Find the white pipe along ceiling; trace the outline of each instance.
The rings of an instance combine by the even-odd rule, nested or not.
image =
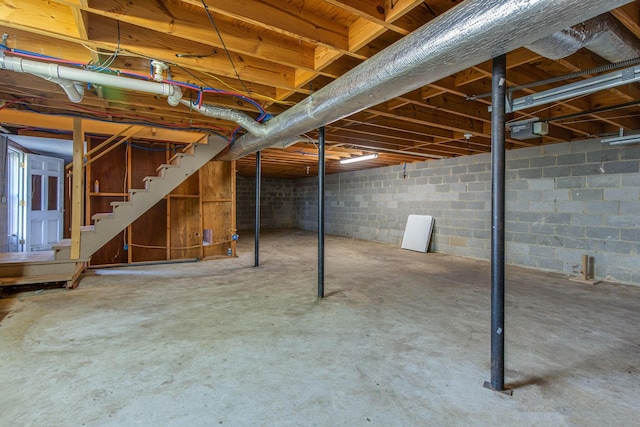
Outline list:
[[[72,102],[80,102],[82,98],[79,88],[80,84],[75,82],[89,83],[159,95],[168,97],[168,103],[173,106],[177,106],[182,96],[180,87],[166,83],[147,81],[138,79],[121,77],[121,76],[62,66],[55,64],[25,59],[17,57],[7,56],[0,50],[0,69],[10,70],[15,72],[32,74],[50,81],[60,84]]]
[[[298,139],[300,135],[401,95],[500,55],[542,39],[541,46],[550,44],[542,38],[558,39],[557,34],[563,34],[562,41],[568,39],[562,30],[626,4],[633,0],[467,0],[387,48],[281,114],[262,124],[243,112],[211,105],[198,105],[183,99],[180,86],[159,81],[148,81],[8,56],[0,50],[0,69],[36,75],[60,85],[72,102],[81,102],[84,88],[80,82],[95,84],[166,96],[171,106],[182,104],[207,116],[235,122],[247,131],[225,152],[218,156],[217,160],[234,160],[268,147],[288,144]],[[598,30],[619,39],[620,29],[613,29],[606,17],[588,24],[590,45],[603,45],[603,38],[595,35]],[[156,63],[156,80],[160,79],[164,64]],[[578,38],[574,30],[567,32]]]

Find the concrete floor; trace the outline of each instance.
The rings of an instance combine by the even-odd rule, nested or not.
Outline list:
[[[516,268],[507,270],[506,381],[515,390],[512,398],[483,388],[483,382],[489,379],[490,268],[488,263],[438,254],[417,254],[381,244],[328,236],[326,243],[326,300],[316,300],[316,242],[314,233],[290,230],[262,234],[262,267],[253,268],[253,236],[242,234],[239,258],[159,266],[101,269],[86,276],[75,291],[59,289],[23,293],[0,299],[0,425],[5,426],[126,426],[139,425],[196,426],[227,425],[364,426],[601,425],[637,426],[640,415],[640,288],[609,284],[585,285],[569,281],[564,276]]]

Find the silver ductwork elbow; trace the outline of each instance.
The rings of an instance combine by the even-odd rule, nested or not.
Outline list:
[[[182,100],[181,103],[186,106],[208,117],[231,121],[237,124],[254,136],[261,137],[266,135],[266,128],[265,126],[246,114],[240,111],[205,104],[200,106],[187,100]]]
[[[640,42],[636,36],[608,13],[599,16],[574,26],[549,35],[525,47],[540,55],[553,60],[557,60],[569,56],[584,47],[610,62],[619,62],[640,57]]]

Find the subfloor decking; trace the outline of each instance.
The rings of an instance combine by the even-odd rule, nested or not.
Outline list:
[[[565,276],[517,268],[507,269],[506,381],[515,390],[512,398],[483,388],[483,382],[489,379],[490,264],[446,255],[409,252],[385,245],[328,236],[326,242],[326,300],[316,300],[316,242],[314,233],[288,230],[262,234],[262,267],[253,268],[252,236],[242,232],[238,258],[169,265],[97,270],[83,278],[78,289],[23,293],[0,300],[0,425],[43,425],[284,426],[449,426],[516,425],[635,426],[640,418],[640,288],[609,284],[585,285],[569,281]]]

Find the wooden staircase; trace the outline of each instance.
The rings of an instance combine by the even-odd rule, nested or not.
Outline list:
[[[98,213],[92,216],[95,225],[81,228],[80,253],[80,259],[89,259],[94,253],[168,194],[190,176],[197,171],[226,147],[226,141],[212,141],[207,144],[194,144],[190,146],[189,151],[175,154],[167,164],[162,164],[157,168],[158,176],[148,176],[144,178],[145,189],[129,189],[129,201],[121,202],[111,202],[112,212]],[[66,239],[53,246],[56,260],[70,260],[70,239]]]
[[[157,169],[158,175],[144,177],[145,189],[129,189],[129,200],[122,202],[111,202],[112,212],[99,213],[92,216],[95,225],[81,227],[80,259],[70,259],[71,239],[65,239],[53,245],[53,252],[42,253],[34,260],[30,260],[27,255],[23,254],[24,259],[12,262],[0,263],[0,286],[34,283],[56,282],[67,281],[67,287],[75,287],[81,273],[93,254],[167,195],[224,149],[227,145],[226,141],[210,140],[208,144],[191,144],[182,152],[176,153],[167,164],[160,165]]]

